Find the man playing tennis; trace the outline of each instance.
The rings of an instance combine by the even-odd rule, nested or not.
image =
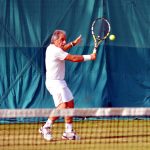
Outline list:
[[[72,55],[66,52],[68,49],[80,43],[81,41],[81,36],[80,36],[75,40],[74,41],[67,44],[66,43],[66,35],[65,31],[61,30],[55,30],[51,38],[51,42],[46,51],[46,61],[45,59],[46,67],[46,87],[52,96],[56,107],[56,109],[61,109],[74,108],[74,100],[73,95],[67,85],[64,79],[65,75],[65,60],[71,61],[74,62],[81,62],[91,60],[95,60],[96,58],[96,54],[84,55]],[[72,121],[73,123],[73,118],[71,117],[65,117],[65,131],[62,136],[62,139],[76,140],[78,136],[76,134],[73,130]],[[44,126],[39,129],[39,132],[43,135],[44,139],[49,140],[53,139],[52,138],[51,130],[53,123],[59,118],[57,117],[49,117]]]

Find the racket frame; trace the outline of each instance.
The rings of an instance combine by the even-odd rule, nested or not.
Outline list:
[[[96,18],[93,22],[91,28],[91,32],[93,37],[94,43],[94,49],[97,49],[101,42],[103,41],[109,36],[110,32],[111,29],[110,24],[107,19],[106,19],[102,17],[103,18]],[[103,19],[105,22],[106,20],[106,22],[108,25],[108,33],[102,38],[98,36],[98,37],[95,36],[94,31],[94,26],[97,20],[100,20],[98,19]],[[94,53],[95,53],[95,52],[94,51]]]

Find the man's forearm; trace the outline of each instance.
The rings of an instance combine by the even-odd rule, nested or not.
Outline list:
[[[73,42],[69,42],[71,43],[66,44],[63,49],[65,51],[66,51],[74,46]]]

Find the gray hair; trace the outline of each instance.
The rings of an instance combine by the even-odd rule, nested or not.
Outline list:
[[[66,32],[63,30],[55,30],[51,38],[51,44],[54,44],[54,41],[58,39],[60,34],[62,34],[66,35]]]

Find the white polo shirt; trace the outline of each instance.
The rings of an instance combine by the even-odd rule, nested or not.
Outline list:
[[[64,86],[62,85],[66,86],[66,82],[64,81],[65,73],[65,58],[68,54],[68,53],[64,51],[60,48],[55,46],[54,44],[51,44],[47,47],[46,52],[46,57],[45,61],[46,65],[46,84],[48,84],[48,86],[57,86],[57,82],[58,84]]]

